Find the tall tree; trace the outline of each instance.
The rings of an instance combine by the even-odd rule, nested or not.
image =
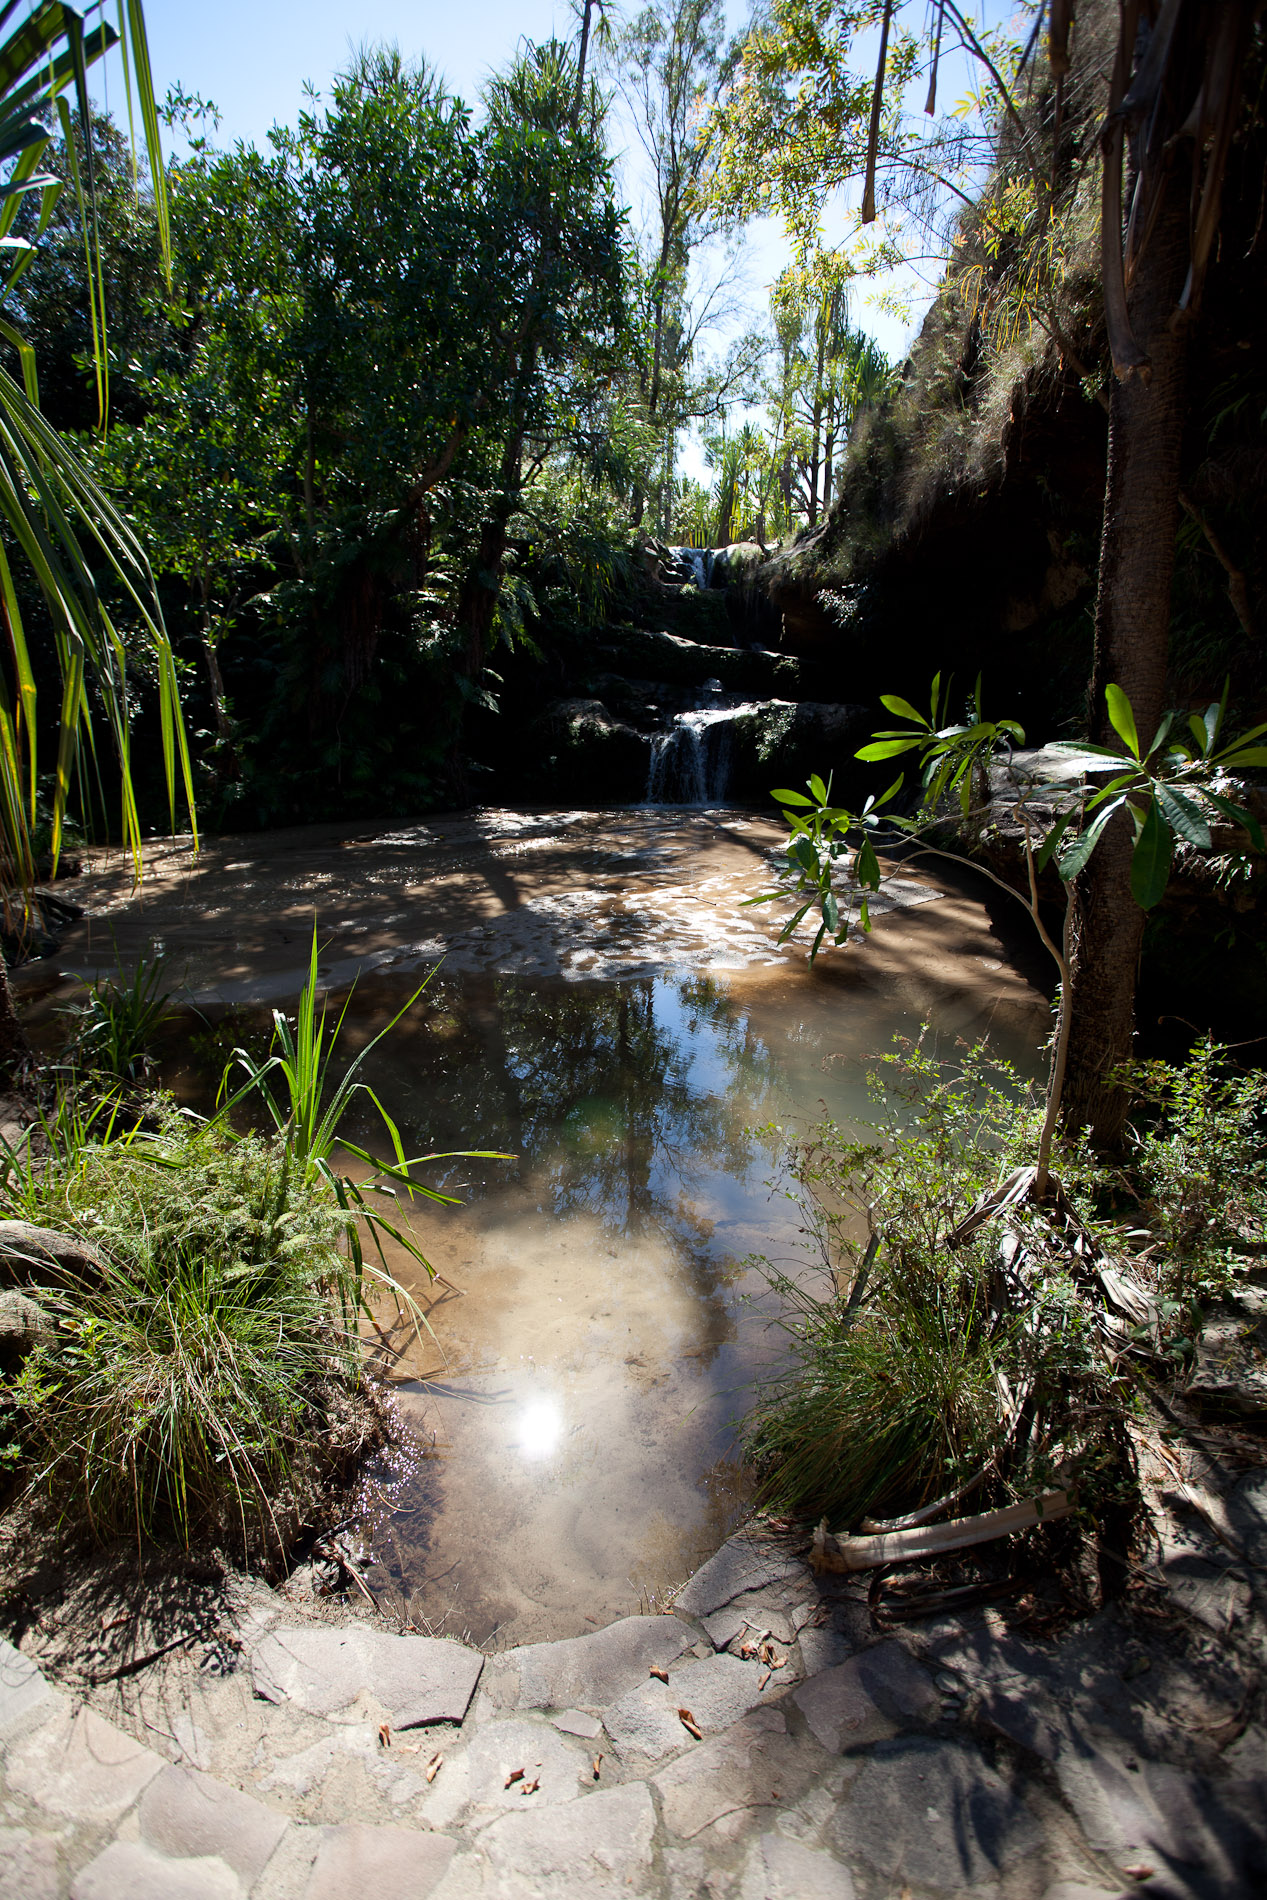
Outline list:
[[[856,221],[869,226],[884,211],[917,218],[924,230],[948,244],[963,206],[981,207],[997,244],[1025,254],[1022,278],[1038,320],[1068,355],[1048,294],[1061,214],[1076,184],[1068,135],[1071,76],[1079,79],[1077,108],[1098,124],[1101,174],[1101,287],[1112,358],[1108,471],[1098,581],[1091,716],[1102,717],[1104,684],[1115,679],[1132,698],[1146,744],[1164,707],[1188,340],[1219,229],[1224,174],[1238,118],[1241,74],[1260,7],[1258,0],[1120,0],[1110,8],[1061,0],[1039,7],[1028,39],[1016,40],[1004,22],[988,29],[950,0],[938,0],[925,31],[925,12],[894,0],[822,11],[812,0],[776,0],[745,45],[742,66],[710,129],[714,193],[720,203],[749,212],[780,207],[804,246],[811,244],[824,200],[833,189],[861,185]],[[1075,887],[1073,986],[1078,997],[1065,1098],[1067,1117],[1110,1144],[1121,1130],[1126,1100],[1108,1079],[1132,1047],[1136,974],[1144,920],[1131,892],[1129,820],[1124,816]],[[906,96],[928,74],[927,111],[935,111],[938,66],[952,46],[976,65],[981,81],[959,129],[945,121],[922,127]],[[849,65],[859,39],[874,32],[872,74]],[[1034,74],[1043,15],[1048,23],[1048,71]],[[1103,71],[1095,38],[1108,22],[1111,67]],[[990,165],[1012,193],[1010,206],[988,190]],[[876,261],[890,263],[901,251],[882,239]],[[1088,51],[1079,59],[1074,13]]]

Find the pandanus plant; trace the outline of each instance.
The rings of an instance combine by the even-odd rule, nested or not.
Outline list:
[[[96,218],[91,105],[87,87],[87,69],[118,46],[124,69],[130,122],[138,105],[160,249],[171,271],[165,180],[141,0],[119,0],[116,28],[97,5],[86,16],[60,0],[43,0],[28,13],[12,0],[0,6],[0,313],[0,337],[17,358],[0,364],[0,606],[7,638],[7,665],[0,665],[0,877],[7,928],[19,935],[29,916],[36,871],[34,840],[38,775],[36,681],[12,564],[24,564],[41,595],[61,682],[51,833],[52,870],[60,853],[67,799],[83,743],[97,751],[90,689],[109,731],[119,776],[122,836],[141,874],[141,826],[131,777],[128,702],[129,659],[144,659],[156,682],[169,807],[174,827],[178,782],[194,824],[192,777],[173,655],[148,557],[132,530],[76,452],[41,415],[35,353],[13,319],[13,292],[29,267],[67,182],[73,193],[87,264],[91,349],[100,428],[106,427],[109,401],[106,292]],[[0,961],[0,1066],[11,1072],[26,1051]],[[44,168],[45,157],[60,145],[62,178]]]

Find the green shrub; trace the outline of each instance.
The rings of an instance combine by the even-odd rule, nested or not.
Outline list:
[[[276,1542],[278,1497],[304,1484],[312,1447],[325,1433],[322,1405],[332,1386],[355,1387],[361,1375],[355,1324],[357,1287],[347,1248],[351,1218],[328,1185],[296,1172],[284,1143],[235,1136],[223,1124],[202,1125],[168,1109],[156,1135],[100,1124],[88,1131],[106,1139],[79,1141],[69,1116],[47,1160],[34,1168],[11,1155],[0,1197],[5,1211],[84,1239],[104,1265],[80,1285],[38,1290],[39,1301],[55,1320],[55,1336],[31,1352],[14,1387],[27,1459],[66,1513],[83,1511],[94,1533],[227,1530],[234,1519],[245,1541]]]
[[[761,1501],[782,1513],[855,1526],[862,1517],[904,1513],[953,1489],[990,1463],[998,1484],[1022,1489],[1048,1481],[1057,1444],[1065,1466],[1089,1448],[1105,1379],[1094,1350],[1091,1315],[1042,1213],[1027,1205],[957,1241],[950,1238],[981,1195],[1033,1153],[1043,1108],[1010,1068],[978,1044],[950,1068],[918,1045],[900,1044],[868,1080],[882,1109],[871,1140],[854,1140],[831,1121],[820,1125],[792,1157],[806,1220],[832,1284],[826,1296],[767,1266],[767,1278],[781,1298],[792,1350],[788,1368],[761,1391],[746,1428],[746,1448],[759,1476]],[[1070,1147],[1060,1156],[1060,1175],[1070,1202],[1089,1217],[1091,1199],[1105,1177],[1084,1150]]]

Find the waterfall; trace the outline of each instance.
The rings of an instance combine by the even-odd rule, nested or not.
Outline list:
[[[697,709],[677,714],[669,730],[653,735],[645,802],[656,805],[715,805],[725,801],[730,774],[732,731],[737,717],[754,712],[753,705]]]
[[[703,590],[711,586],[716,551],[710,547],[705,549],[683,546],[674,546],[670,550],[676,557],[679,564],[689,570],[695,587]]]

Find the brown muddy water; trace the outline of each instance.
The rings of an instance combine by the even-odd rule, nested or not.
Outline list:
[[[742,900],[767,887],[780,828],[748,813],[650,810],[611,812],[486,812],[399,829],[316,828],[209,841],[196,859],[182,841],[155,846],[140,895],[121,861],[99,858],[71,890],[89,912],[56,959],[21,975],[38,1014],[93,975],[161,950],[168,976],[208,1019],[172,1061],[166,1079],[189,1100],[203,1096],[215,1046],[297,994],[315,913],[331,993],[356,985],[347,1025],[353,1048],[373,1034],[442,957],[424,997],[372,1059],[368,1074],[413,1154],[476,1147],[509,1151],[512,1162],[438,1163],[425,1177],[463,1200],[447,1211],[416,1203],[409,1218],[443,1280],[432,1285],[403,1253],[390,1263],[428,1311],[432,1334],[409,1344],[398,1367],[402,1452],[370,1480],[358,1533],[373,1558],[367,1580],[400,1620],[498,1645],[573,1635],[660,1600],[726,1537],[748,1502],[735,1432],[757,1379],[778,1368],[786,1344],[754,1255],[813,1273],[783,1164],[789,1138],[826,1112],[851,1123],[866,1115],[865,1058],[928,1021],[943,1044],[989,1032],[998,1050],[1030,1068],[1049,1019],[1025,931],[972,885],[903,869],[870,939],[807,968],[804,944],[776,947],[778,905],[746,910]],[[374,1145],[373,1120],[356,1113],[348,1136]]]

